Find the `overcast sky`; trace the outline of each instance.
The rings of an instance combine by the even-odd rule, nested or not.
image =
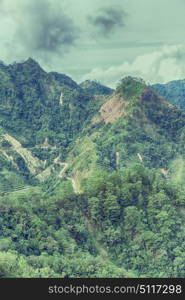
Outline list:
[[[185,0],[68,0],[0,0],[0,59],[7,63],[25,60],[29,57],[36,59],[47,72],[51,70],[69,75],[78,82],[88,79],[96,79],[107,85],[114,87],[121,78],[127,75],[139,76],[145,79],[147,83],[164,82],[176,79],[185,78],[185,36],[184,32],[185,26]]]

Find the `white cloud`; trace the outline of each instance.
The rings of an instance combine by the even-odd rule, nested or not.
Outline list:
[[[118,66],[112,66],[106,69],[100,68],[95,68],[89,73],[84,75],[81,79],[81,81],[88,79],[94,80],[98,80],[107,85],[113,87],[115,87],[121,78],[128,75],[134,76],[141,77],[148,83],[158,83],[156,82],[164,83],[173,80],[185,78],[185,46],[181,45],[174,45],[172,46],[165,46],[156,51],[137,56],[132,62],[125,62]]]

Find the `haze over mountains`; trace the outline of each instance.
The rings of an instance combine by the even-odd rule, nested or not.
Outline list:
[[[113,90],[97,82],[85,81],[79,85],[66,75],[53,72],[46,73],[36,61],[31,58],[24,62],[10,65],[0,64],[0,180],[1,204],[0,221],[3,226],[0,230],[1,256],[9,259],[14,267],[2,264],[0,277],[52,276],[73,277],[121,277],[150,276],[156,277],[184,276],[184,246],[185,165],[184,160],[185,114],[183,110],[184,81],[177,81],[164,85],[147,86],[142,79],[130,77],[123,78],[117,88]],[[24,263],[18,262],[18,269],[14,265],[18,253]]]
[[[185,80],[175,80],[165,84],[157,84],[153,85],[153,88],[163,97],[170,101],[171,103],[184,110],[185,108]]]

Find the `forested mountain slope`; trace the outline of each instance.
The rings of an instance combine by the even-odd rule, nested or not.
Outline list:
[[[84,135],[76,140],[73,150],[69,154],[70,161],[74,161],[73,168],[77,171],[81,169],[84,173],[85,169],[98,168],[98,167],[108,171],[113,171],[128,166],[134,162],[142,162],[143,166],[158,168],[162,170],[168,170],[171,165],[171,161],[175,159],[179,156],[184,156],[184,138],[185,114],[155,93],[151,88],[146,86],[145,83],[140,80],[129,77],[122,80],[114,93],[106,98],[103,104],[93,117],[88,125],[84,130],[85,136]]]
[[[53,72],[47,73],[41,68],[37,62],[30,58],[26,62],[13,64],[8,66],[0,65],[0,92],[1,96],[0,109],[0,125],[5,129],[17,135],[25,144],[30,146],[43,141],[46,136],[51,142],[54,137],[56,143],[62,136],[67,144],[73,136],[77,134],[85,121],[89,112],[88,105],[90,105],[91,99],[73,80],[66,76]]]
[[[32,58],[9,66],[0,63],[0,277],[185,277],[185,226],[184,222],[185,206],[185,158],[184,149],[185,127],[185,113],[160,96],[140,79],[127,77],[122,80],[115,91],[90,84],[90,91],[88,83],[79,85],[67,76],[52,72],[47,74]]]

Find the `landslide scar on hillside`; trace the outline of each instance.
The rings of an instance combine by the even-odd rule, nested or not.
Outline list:
[[[105,104],[104,103],[100,109],[100,113],[102,118],[106,124],[108,123],[112,123],[118,119],[123,115],[126,115],[126,111],[125,108],[128,104],[128,102],[123,99],[119,94],[113,94],[113,95]]]

